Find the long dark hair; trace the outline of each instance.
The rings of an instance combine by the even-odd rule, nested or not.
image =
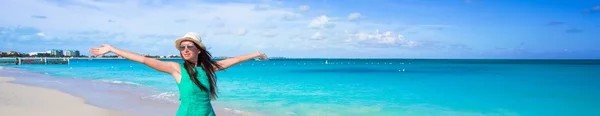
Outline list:
[[[199,66],[201,66],[208,78],[210,90],[210,100],[214,100],[218,97],[217,92],[217,87],[216,76],[215,71],[216,73],[215,67],[219,68],[217,69],[222,69],[222,67],[216,63],[217,62],[211,60],[212,57],[210,53],[206,50],[199,47],[200,46],[194,43],[195,47],[200,50],[200,54],[198,56],[197,62]],[[209,91],[206,87],[201,84],[196,76],[198,72],[197,71],[193,62],[186,60],[184,62],[184,66],[186,69],[189,75],[191,80],[203,91]]]

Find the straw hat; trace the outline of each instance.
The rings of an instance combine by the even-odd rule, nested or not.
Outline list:
[[[202,42],[201,38],[198,33],[193,32],[189,32],[184,35],[184,36],[180,38],[175,41],[175,45],[176,49],[179,49],[180,45],[182,41],[187,40],[191,41],[198,45],[199,45],[200,48],[205,49],[206,49],[205,45]]]

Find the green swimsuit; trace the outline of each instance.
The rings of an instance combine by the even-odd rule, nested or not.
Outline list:
[[[181,70],[181,77],[179,85],[178,83],[178,87],[180,94],[180,99],[181,103],[177,112],[176,116],[215,116],[214,111],[210,102],[209,91],[203,91],[191,80],[189,75],[183,64],[180,64]],[[202,67],[195,67],[198,72],[196,77],[197,77],[201,84],[210,90],[208,79]]]

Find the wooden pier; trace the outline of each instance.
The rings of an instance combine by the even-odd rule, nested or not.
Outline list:
[[[17,65],[30,64],[69,64],[70,60],[69,58],[0,58],[0,64],[13,64]]]

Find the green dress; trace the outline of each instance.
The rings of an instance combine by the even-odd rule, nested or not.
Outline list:
[[[178,87],[180,94],[180,99],[181,103],[177,112],[176,116],[215,116],[214,111],[210,102],[210,96],[209,98],[210,93],[207,91],[203,91],[191,80],[189,75],[183,64],[180,64],[181,70],[181,77],[179,85],[178,83]],[[201,84],[210,90],[208,78],[204,71],[201,67],[195,67],[198,72],[197,77]]]

